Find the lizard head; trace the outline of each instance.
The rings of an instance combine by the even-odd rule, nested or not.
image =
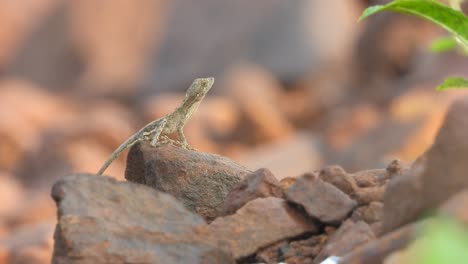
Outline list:
[[[214,83],[215,79],[213,77],[210,77],[206,78],[198,78],[193,81],[191,85],[187,91],[186,97],[192,99],[196,101],[198,101],[202,100],[211,88]]]

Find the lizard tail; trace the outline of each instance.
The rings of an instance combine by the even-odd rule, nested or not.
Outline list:
[[[105,162],[97,173],[97,175],[102,175],[104,172],[115,159],[124,151],[128,148],[129,148],[138,142],[142,140],[143,139],[136,138],[135,136],[133,137],[132,137],[127,140],[117,148]]]

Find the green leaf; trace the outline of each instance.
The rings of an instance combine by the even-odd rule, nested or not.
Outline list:
[[[468,259],[468,233],[465,227],[454,219],[446,218],[440,216],[428,222],[421,237],[419,243],[415,249],[414,259],[413,263],[435,264],[446,263],[460,263],[460,260],[464,260]]]
[[[446,52],[452,50],[457,47],[457,42],[455,38],[448,36],[444,36],[446,37],[441,37],[432,41],[429,47],[429,49],[431,52],[438,53]]]
[[[378,5],[367,8],[358,20],[360,21],[376,13],[383,11],[392,11],[401,13],[414,15],[429,20],[445,29],[451,33],[460,41],[461,41],[463,46],[468,47],[468,18],[461,12],[433,0],[395,0],[385,5]]]
[[[450,89],[464,89],[468,88],[468,80],[465,79],[460,77],[449,77],[440,85],[435,89],[438,91],[442,91]]]

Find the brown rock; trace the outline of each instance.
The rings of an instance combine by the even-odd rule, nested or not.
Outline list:
[[[396,260],[398,255],[407,251],[398,251],[404,249],[409,249],[408,244],[413,245],[412,241],[420,234],[420,230],[426,227],[428,223],[432,219],[426,219],[403,226],[384,235],[372,243],[369,243],[343,257],[343,263],[358,264],[365,264],[382,263],[383,259],[390,261],[390,259]],[[468,191],[466,189],[453,196],[444,203],[443,203],[439,209],[439,213],[444,214],[457,219],[464,223],[468,223],[468,212],[466,209],[466,204],[468,201]],[[397,255],[391,254],[397,251]],[[391,262],[392,263],[401,263],[399,262]]]
[[[361,206],[355,209],[351,217],[351,219],[355,222],[359,221],[363,221],[369,224],[371,224],[383,220],[383,204],[380,202],[371,202],[370,204],[365,206]]]
[[[287,250],[288,250],[289,244],[287,241],[282,241],[277,243],[276,243],[258,251],[256,255],[256,259],[257,261],[269,264],[280,263],[278,262],[284,261],[282,257]]]
[[[466,175],[468,168],[465,158],[468,154],[468,140],[465,138],[468,133],[468,121],[465,114],[468,110],[468,96],[455,102],[450,108],[446,116],[444,123],[439,132],[433,145],[418,162],[414,165],[412,169],[402,177],[398,177],[391,181],[385,194],[384,202],[385,206],[384,211],[384,221],[383,225],[385,233],[412,221],[416,219],[426,211],[434,209],[454,194],[468,186],[468,179]]]
[[[455,102],[450,108],[446,116],[444,123],[439,132],[432,147],[427,153],[427,157],[426,168],[423,173],[422,180],[422,193],[425,204],[425,209],[432,209],[449,198],[449,197],[468,186],[468,177],[466,177],[468,166],[466,159],[468,155],[468,120],[465,115],[468,111],[468,96]]]
[[[358,187],[362,188],[369,187],[373,187],[383,185],[390,177],[390,173],[385,169],[373,169],[371,170],[366,170],[353,173],[351,175],[357,183]]]
[[[381,221],[375,222],[371,224],[370,225],[371,228],[374,234],[378,237],[380,237],[383,233],[383,220]]]
[[[354,178],[345,172],[344,169],[339,166],[327,166],[320,172],[319,177],[320,179],[333,185],[348,195],[352,195],[358,188],[354,179]]]
[[[389,232],[402,225],[416,219],[419,215],[423,208],[424,204],[421,192],[422,192],[421,175],[425,167],[426,158],[419,158],[413,165],[410,170],[405,173],[400,177],[396,177],[389,182],[384,193],[384,197],[383,201],[384,205],[383,232]]]
[[[231,160],[221,156],[205,153],[191,151],[169,144],[154,148],[147,141],[132,147],[128,156],[125,177],[128,181],[144,184],[158,190],[171,194],[183,203],[188,209],[201,215],[207,220],[211,220],[217,216],[222,212],[224,201],[230,190],[244,178],[250,171]]]
[[[259,251],[256,256],[257,261],[266,263],[271,264],[275,264],[280,262],[291,263],[312,263],[313,259],[319,254],[323,246],[326,242],[328,237],[327,235],[322,234],[310,237],[306,239],[291,241],[290,242],[284,241],[277,243]]]
[[[288,205],[286,201],[275,197],[269,197],[267,198],[259,198],[249,202],[233,215],[218,218],[206,227],[199,228],[199,232],[207,235],[207,239],[218,245],[223,249],[232,252],[233,256],[237,259],[248,256],[254,253],[259,249],[284,239],[296,237],[305,233],[313,233],[317,232],[317,227]]]
[[[423,223],[419,223],[417,224],[413,224],[407,225],[385,235],[374,241],[365,244],[357,248],[351,252],[343,256],[342,263],[353,264],[367,264],[382,263],[386,256],[395,251],[405,248],[409,242],[413,240],[415,235],[417,231],[422,229]]]
[[[354,198],[357,201],[359,205],[363,205],[368,204],[374,201],[382,201],[384,196],[385,188],[385,186],[376,186],[378,187],[373,187],[359,188],[355,194],[350,197]]]
[[[328,239],[327,235],[322,234],[322,235],[313,236],[310,238],[304,240],[294,241],[290,243],[288,251],[284,255],[284,259],[286,263],[312,263],[312,261],[321,251]]]
[[[315,258],[314,263],[318,263],[328,257],[333,255],[337,256],[341,256],[351,251],[355,248],[367,242],[375,239],[375,236],[372,231],[369,225],[362,221],[356,222],[350,221],[352,220],[348,220],[343,223],[333,235],[329,237],[327,244],[323,248],[319,255]]]
[[[290,187],[286,193],[286,196],[289,201],[302,205],[308,214],[324,223],[336,224],[343,220],[351,211],[356,206],[356,202],[354,201],[347,195],[334,186],[319,179],[316,175],[310,174],[305,174],[299,178],[294,185]]]
[[[272,173],[267,169],[260,169],[247,175],[246,175],[244,180],[234,187],[227,196],[224,205],[223,214],[231,214],[240,208],[245,204],[250,201],[256,198],[262,198],[271,196],[276,197],[283,198],[284,194],[283,190],[280,186],[278,181]]]
[[[68,176],[56,183],[52,189],[52,196],[57,203],[58,211],[58,222],[54,236],[55,240],[53,263],[69,263],[77,259],[84,262],[99,263],[219,263],[225,261],[229,264],[229,256],[214,247],[202,242],[193,235],[192,228],[204,225],[204,221],[198,216],[190,212],[172,197],[144,186],[126,182],[119,182],[110,178],[83,174]]]

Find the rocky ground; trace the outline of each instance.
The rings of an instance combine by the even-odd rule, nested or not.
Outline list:
[[[319,263],[331,255],[343,257],[342,263],[384,263],[400,250],[409,245],[416,235],[416,230],[427,211],[439,210],[467,222],[465,205],[468,182],[465,174],[468,169],[465,159],[468,155],[468,121],[465,117],[468,107],[468,97],[455,102],[449,111],[432,147],[409,168],[405,168],[396,160],[388,164],[387,168],[348,173],[339,166],[328,166],[319,171],[309,172],[297,177],[290,177],[279,180],[266,168],[251,171],[222,156],[191,151],[170,145],[153,148],[147,143],[135,144],[128,156],[124,182],[89,174],[71,174],[55,183],[51,193],[59,212],[54,237],[53,263],[280,263]]]
[[[420,220],[425,212],[437,210],[456,217],[462,221],[467,221],[465,203],[468,184],[465,174],[468,169],[465,160],[468,155],[468,120],[464,117],[468,109],[468,97],[455,102],[449,111],[432,147],[409,168],[405,168],[396,160],[388,164],[387,168],[348,173],[339,166],[328,166],[319,171],[309,172],[298,177],[279,180],[266,168],[251,171],[222,156],[192,151],[169,145],[153,148],[147,143],[135,145],[127,156],[126,182],[89,174],[71,174],[53,184],[52,195],[58,207],[58,222],[55,230],[53,262],[58,263],[254,263],[319,263],[331,255],[343,257],[342,263],[383,263],[411,243],[416,236],[416,227],[426,220]]]

